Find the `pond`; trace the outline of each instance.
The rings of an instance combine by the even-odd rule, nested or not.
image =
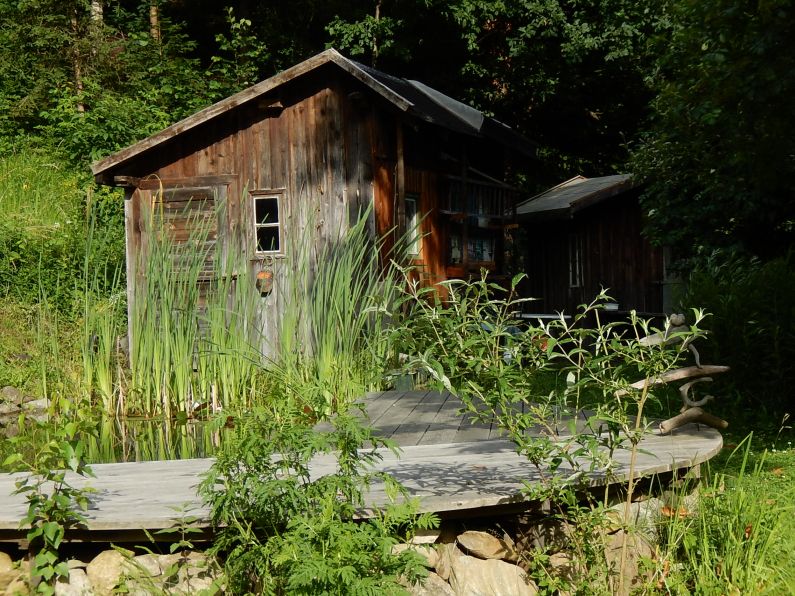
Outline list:
[[[201,458],[213,456],[220,444],[223,430],[217,430],[209,421],[179,420],[160,418],[131,418],[104,418],[99,422],[97,435],[85,438],[88,463],[106,463]]]

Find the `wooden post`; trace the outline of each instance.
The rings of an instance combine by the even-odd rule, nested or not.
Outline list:
[[[402,121],[398,120],[396,131],[396,154],[395,207],[394,211],[395,215],[395,225],[398,235],[402,235],[406,231],[405,218],[405,172],[404,149],[404,134]]]
[[[136,236],[139,223],[137,219],[137,211],[134,202],[140,200],[140,193],[135,189],[126,188],[124,204],[125,226],[125,243],[127,290],[128,354],[131,363],[133,352],[133,317],[135,302],[135,286],[137,282],[137,272],[136,261],[139,257],[137,250],[139,244]]]
[[[468,187],[468,157],[465,143],[462,148],[462,166],[461,176],[462,200],[461,204],[462,208],[461,234],[462,266],[465,273],[469,273],[469,256],[468,252],[469,226],[468,222],[469,216]]]

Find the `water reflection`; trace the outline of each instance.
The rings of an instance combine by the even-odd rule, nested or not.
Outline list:
[[[163,419],[107,418],[99,422],[97,435],[87,438],[87,460],[91,463],[106,463],[182,459],[211,457],[219,447],[221,439],[221,431],[214,429],[209,422],[203,421]]]

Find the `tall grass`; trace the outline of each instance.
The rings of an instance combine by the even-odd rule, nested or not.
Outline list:
[[[0,215],[3,221],[10,221],[36,227],[42,230],[61,227],[69,222],[82,220],[80,209],[83,193],[77,176],[60,162],[50,156],[33,153],[8,154],[0,159]]]
[[[720,594],[785,593],[783,585],[791,579],[776,556],[777,543],[781,542],[781,520],[795,495],[791,489],[788,496],[789,505],[777,501],[765,488],[764,473],[766,459],[764,455],[751,463],[751,434],[731,454],[727,467],[731,465],[732,458],[740,457],[739,465],[734,473],[722,472],[708,473],[708,481],[698,490],[699,502],[697,510],[680,507],[663,527],[660,566],[664,570],[660,577],[660,586],[674,593]]]
[[[255,320],[256,296],[242,255],[226,254],[220,248],[212,255],[206,240],[209,233],[209,222],[196,220],[191,222],[192,233],[186,243],[176,243],[155,212],[146,231],[146,249],[138,255],[137,269],[140,273],[135,281],[135,298],[131,312],[131,379],[123,410],[128,414],[165,417],[190,416],[199,411],[211,411],[220,407],[245,407],[250,404],[260,363],[255,347],[255,328],[249,322]],[[206,265],[212,261],[212,273],[208,278]]]
[[[389,332],[390,314],[397,303],[399,291],[399,270],[388,263],[382,263],[383,239],[373,239],[368,227],[371,211],[367,208],[347,230],[341,229],[333,238],[318,246],[313,234],[314,227],[310,217],[302,232],[294,229],[289,249],[291,270],[282,293],[284,308],[278,330],[278,357],[274,365],[287,398],[302,403],[317,415],[326,415],[346,406],[369,390],[380,386],[388,363],[393,354],[392,336]],[[399,248],[390,255],[398,259],[401,252]]]

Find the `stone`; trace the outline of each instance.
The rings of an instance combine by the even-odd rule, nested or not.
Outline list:
[[[392,546],[392,554],[397,555],[407,550],[412,550],[424,558],[427,566],[432,569],[436,567],[439,557],[438,551],[431,545],[425,544],[414,544],[400,543]]]
[[[570,554],[566,553],[555,553],[550,556],[547,565],[548,570],[551,575],[571,583],[576,582],[578,576],[582,570],[580,565],[578,565]]]
[[[638,591],[648,580],[648,571],[643,569],[642,560],[649,560],[654,558],[655,552],[649,542],[641,533],[633,532],[627,533],[623,530],[606,536],[605,557],[608,565],[615,576],[616,596],[627,596]],[[626,554],[623,569],[620,569],[623,538],[627,536]],[[623,575],[623,589],[618,592],[619,580],[619,574]]]
[[[435,566],[435,571],[443,580],[448,581],[451,573],[452,565],[453,560],[464,555],[457,547],[454,543],[447,543],[439,546],[437,551],[438,555],[437,562]]]
[[[19,570],[12,569],[4,572],[0,572],[0,594],[13,594],[13,592],[6,590],[10,585],[23,575]]]
[[[0,417],[17,416],[21,408],[16,403],[2,401],[0,404]]]
[[[87,565],[85,562],[78,559],[67,559],[67,565],[69,569],[80,569],[78,568],[84,569]]]
[[[27,580],[26,574],[18,573],[5,587],[5,592],[2,593],[17,596],[27,596],[30,592]]]
[[[516,556],[512,548],[507,542],[488,533],[477,531],[466,531],[458,536],[457,541],[464,551],[472,555],[482,559],[495,559],[504,560],[509,559],[516,560]]]
[[[441,578],[438,574],[431,572],[423,583],[419,583],[409,587],[408,588],[410,596],[455,596],[454,592],[448,583]]]
[[[410,544],[431,544],[436,543],[441,535],[441,530],[428,530],[417,530],[414,534],[409,541]]]
[[[0,391],[0,399],[4,402],[15,404],[19,406],[25,401],[25,397],[23,393],[18,389],[12,386],[4,386]]]
[[[78,568],[74,568],[70,570],[68,581],[61,580],[56,583],[55,592],[55,596],[93,596],[94,592],[85,570]]]
[[[495,559],[483,559],[467,556],[463,556],[453,559],[449,583],[456,596],[535,596],[538,591],[537,585],[527,576],[526,572],[516,565]]]
[[[48,410],[50,403],[47,398],[42,398],[28,401],[22,404],[22,409],[27,412],[36,411],[42,412]]]
[[[14,568],[13,560],[7,553],[0,551],[0,574],[11,572]]]
[[[137,572],[148,577],[154,577],[162,575],[162,570],[157,556],[153,554],[144,554],[132,558],[129,565],[127,567],[131,569],[130,574]]]
[[[169,590],[169,594],[175,594],[194,595],[203,592],[209,591],[216,580],[207,572],[205,571],[197,575],[189,575],[180,579],[174,587]]]
[[[665,503],[659,498],[652,497],[647,499],[630,503],[629,524],[633,526],[633,530],[641,532],[650,540],[656,541],[658,537],[658,526]],[[606,511],[608,523],[607,529],[612,533],[621,530],[624,526],[625,503],[621,502],[611,507]]]
[[[440,525],[439,530],[439,535],[436,541],[437,544],[442,544],[455,543],[457,537],[461,530],[460,525],[452,520],[445,520]]]
[[[516,549],[519,553],[532,550],[544,550],[548,552],[558,552],[566,550],[571,544],[574,531],[573,526],[560,519],[545,517],[525,522],[517,529],[516,540]]]
[[[125,565],[128,559],[123,554],[115,550],[107,550],[98,554],[86,567],[86,572],[92,586],[94,593],[98,596],[109,596],[113,593],[114,589],[119,583],[123,573],[129,568]]]

